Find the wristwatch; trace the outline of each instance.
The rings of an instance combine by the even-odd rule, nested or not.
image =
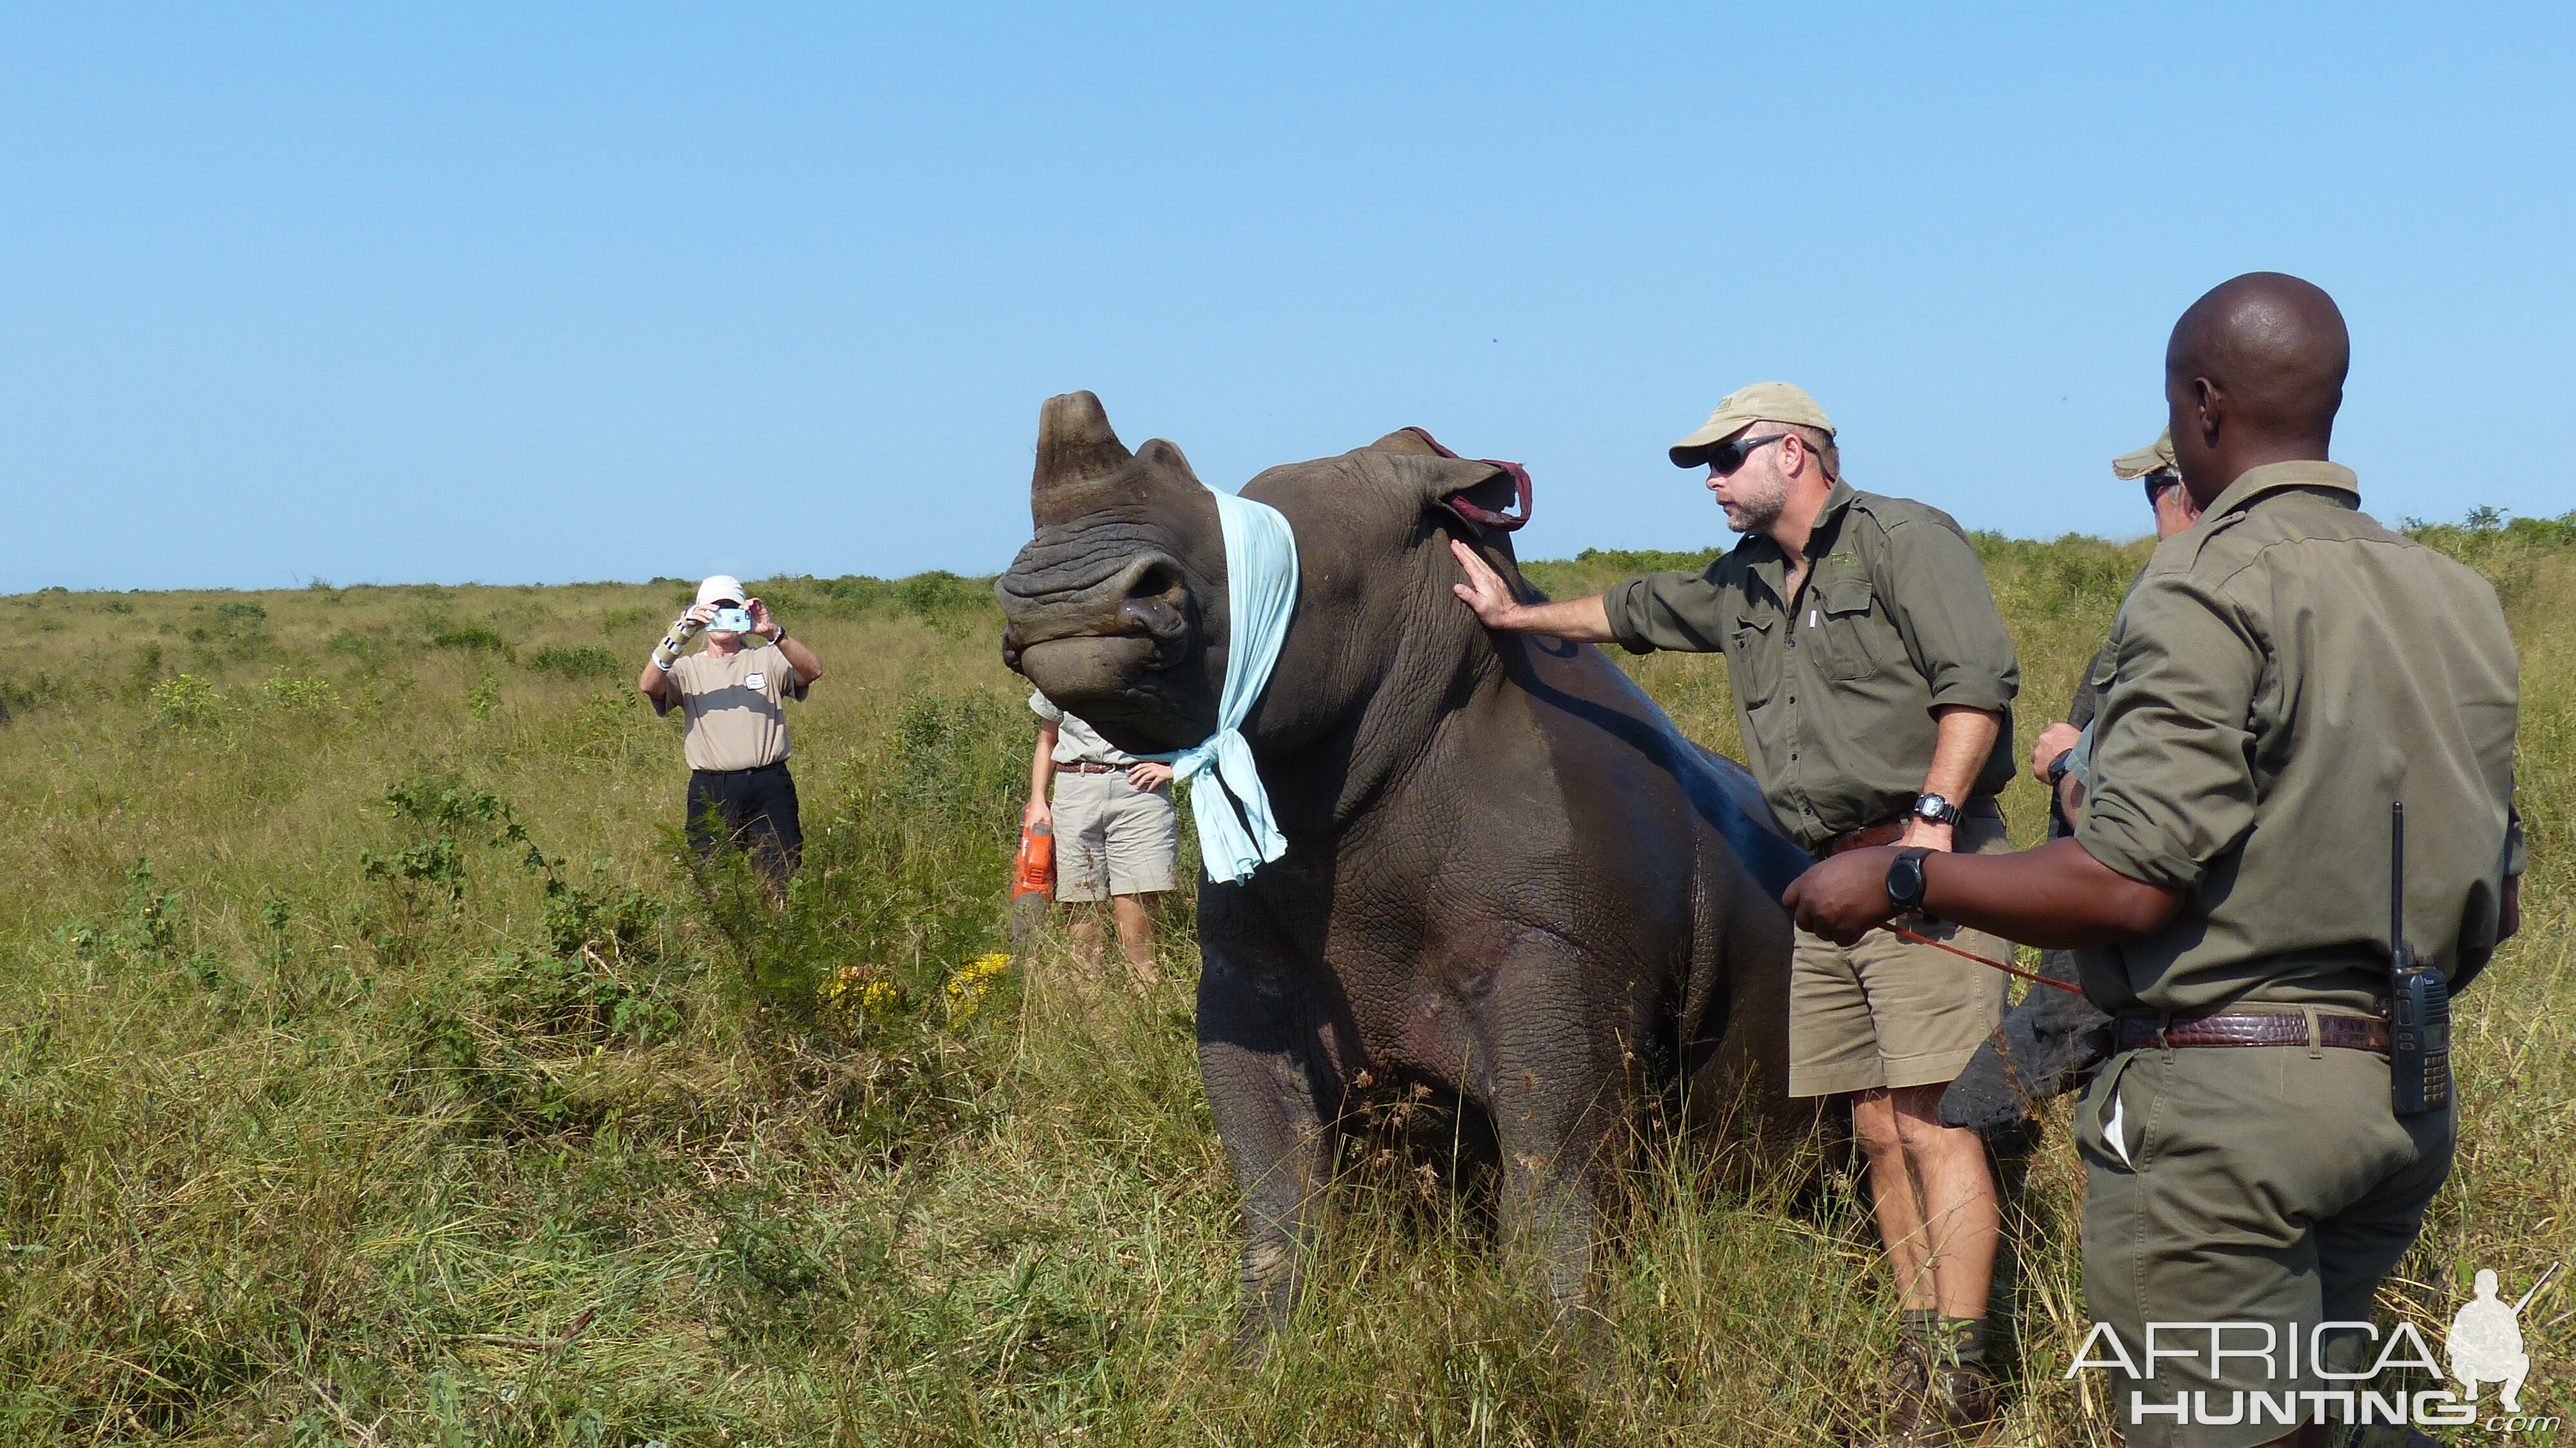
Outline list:
[[[1911,812],[1916,818],[1935,825],[1954,826],[1961,817],[1961,808],[1938,794],[1926,793],[1918,796]]]
[[[2053,790],[2060,784],[2069,770],[2073,750],[2070,748],[2059,753],[2047,767],[2046,774],[2047,783]]]
[[[1886,892],[1900,914],[1915,914],[1927,920],[1934,918],[1922,906],[1927,881],[1923,862],[1933,851],[1925,847],[1908,847],[1900,850],[1888,870],[1885,884]]]

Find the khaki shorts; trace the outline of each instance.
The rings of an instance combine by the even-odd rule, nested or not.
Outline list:
[[[1060,901],[1084,901],[1174,890],[1177,853],[1177,823],[1168,783],[1150,791],[1134,788],[1123,771],[1096,774],[1058,773],[1052,801],[1057,879],[1055,898]]]
[[[1799,929],[1793,957],[1789,1032],[1790,1096],[1815,1097],[1887,1088],[1939,1084],[1954,1080],[2002,1020],[2010,977],[1986,966],[1876,930],[1848,949]],[[1915,922],[1906,928],[1976,954],[2010,962],[2013,948],[1998,937],[1952,925]],[[2010,850],[2002,821],[1968,817],[1955,827],[1955,847],[1962,853],[1994,854]]]

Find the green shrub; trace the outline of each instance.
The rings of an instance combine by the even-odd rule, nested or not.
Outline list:
[[[319,677],[280,674],[262,682],[262,694],[272,706],[288,712],[303,713],[322,713],[339,707],[338,696],[329,682]]]
[[[502,635],[488,626],[474,625],[437,627],[430,633],[429,641],[433,647],[478,652],[501,652],[507,647]]]
[[[185,731],[194,731],[212,728],[221,722],[226,705],[224,698],[209,681],[197,675],[183,672],[176,677],[152,686],[149,697],[150,719],[155,725]]]
[[[326,650],[331,655],[352,658],[369,665],[381,664],[393,652],[391,643],[382,636],[343,629],[335,633],[327,643]]]
[[[737,944],[759,998],[801,1019],[810,1017],[819,990],[846,967],[889,982],[917,1017],[941,1008],[948,982],[972,961],[1006,947],[1006,880],[1026,783],[1028,736],[1025,711],[1005,696],[973,694],[919,696],[906,704],[890,736],[850,765],[847,803],[837,810],[808,812],[803,870],[778,910],[748,869],[729,861],[701,871],[709,920]]]
[[[609,678],[624,672],[620,655],[603,646],[589,644],[569,646],[548,644],[539,647],[524,658],[525,665],[534,671],[570,680]]]

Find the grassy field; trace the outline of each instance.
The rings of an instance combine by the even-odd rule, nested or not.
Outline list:
[[[792,722],[810,853],[783,912],[733,868],[693,877],[678,850],[679,736],[632,693],[632,675],[686,584],[27,595],[0,600],[19,642],[0,673],[0,1186],[0,1439],[10,1443],[517,1444],[1820,1444],[1842,1428],[1893,1339],[1894,1308],[1849,1176],[1801,1191],[1802,1163],[1748,1178],[1684,1143],[1639,1152],[1604,1282],[1614,1327],[1591,1360],[1552,1353],[1474,1224],[1404,1162],[1356,1148],[1306,1318],[1266,1373],[1233,1371],[1235,1201],[1195,1078],[1188,902],[1170,911],[1163,984],[1142,995],[1085,975],[1051,939],[1031,966],[988,977],[1031,730],[984,585],[930,574],[907,581],[774,579],[759,588],[830,669]],[[2454,1177],[2389,1306],[2445,1323],[2475,1266],[2499,1268],[2512,1292],[2570,1252],[2576,995],[2567,933],[2576,725],[2576,527],[2480,522],[2425,533],[2498,581],[2523,647],[2522,805],[2534,844],[2525,933],[2459,1008],[2464,1148]],[[2070,1242],[2078,1172],[2053,1128],[2015,1190],[2013,1442],[2108,1443],[2106,1419],[2061,1372],[2083,1323]],[[1986,562],[2023,657],[2022,736],[2060,711],[2142,550],[1985,539]],[[1732,751],[1733,720],[1716,660],[1661,655],[1628,664],[1694,735]],[[2527,1313],[2538,1412],[2573,1409],[2570,1294],[2554,1288]],[[1529,571],[1562,596],[1658,559],[1591,554]],[[2026,780],[2005,800],[2017,838],[2036,834],[2042,803]]]

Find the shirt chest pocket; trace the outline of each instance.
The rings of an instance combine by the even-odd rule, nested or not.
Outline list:
[[[1777,615],[1740,615],[1728,639],[1725,653],[1732,687],[1745,707],[1752,710],[1768,702],[1776,691],[1782,667]]]
[[[1885,663],[1886,643],[1878,636],[1890,632],[1890,625],[1875,607],[1874,593],[1867,575],[1850,572],[1819,583],[1798,636],[1815,649],[1815,665],[1823,678],[1835,681],[1853,681],[1871,676]]]

